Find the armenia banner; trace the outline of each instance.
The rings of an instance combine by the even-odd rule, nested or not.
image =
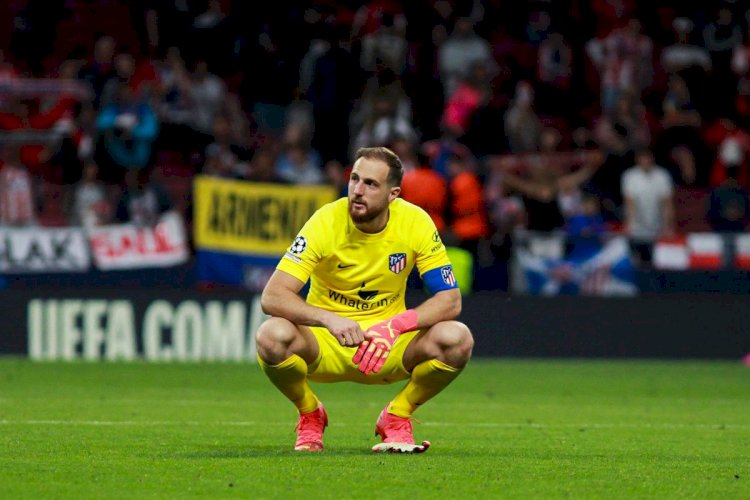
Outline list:
[[[329,186],[295,186],[227,180],[198,175],[195,181],[194,236],[196,249],[234,253],[242,255],[279,258],[291,243],[299,230],[314,212],[323,205],[334,200],[336,195],[334,188]]]

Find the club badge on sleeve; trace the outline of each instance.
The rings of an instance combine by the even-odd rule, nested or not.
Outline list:
[[[444,283],[450,286],[456,286],[456,280],[453,271],[452,266],[445,266],[440,269],[442,279],[443,279]]]

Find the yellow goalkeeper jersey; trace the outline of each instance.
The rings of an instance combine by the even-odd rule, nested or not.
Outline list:
[[[405,293],[407,279],[415,264],[427,288],[433,293],[457,286],[447,254],[436,227],[427,213],[417,206],[398,198],[389,205],[390,213],[386,227],[378,233],[370,234],[359,231],[349,216],[347,198],[341,198],[320,208],[306,223],[276,267],[306,283],[310,278],[310,288],[307,298],[309,304],[331,311],[359,322],[379,318],[387,318],[405,310]]]

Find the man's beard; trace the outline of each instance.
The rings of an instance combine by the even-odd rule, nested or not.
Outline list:
[[[349,213],[351,218],[354,222],[359,224],[363,223],[367,223],[373,220],[379,216],[382,212],[382,210],[372,209],[367,205],[364,213],[354,213],[352,205],[352,200],[349,200]]]

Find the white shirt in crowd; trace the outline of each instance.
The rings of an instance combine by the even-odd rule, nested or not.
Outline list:
[[[672,197],[674,190],[673,182],[667,170],[655,164],[651,169],[647,170],[638,166],[631,167],[622,174],[621,187],[623,197],[632,201],[634,210],[632,219],[629,226],[629,235],[633,238],[643,240],[654,240],[664,229],[665,221],[664,200]]]

